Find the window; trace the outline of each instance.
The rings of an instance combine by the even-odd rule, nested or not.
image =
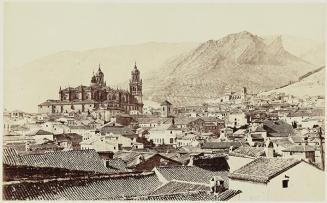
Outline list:
[[[288,188],[288,185],[289,181],[290,180],[286,179],[282,181],[282,187],[284,188]]]
[[[170,143],[172,144],[174,140],[173,138],[170,138]]]

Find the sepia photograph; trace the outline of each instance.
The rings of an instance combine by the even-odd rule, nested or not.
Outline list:
[[[132,1],[78,0],[24,1],[13,0],[2,2],[2,63],[1,74],[2,99],[1,134],[2,200],[10,202],[19,200],[72,201],[262,201],[326,201],[325,144],[325,119],[326,1],[180,1]]]

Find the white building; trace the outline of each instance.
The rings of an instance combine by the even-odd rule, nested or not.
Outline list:
[[[238,189],[242,191],[240,198],[241,201],[249,201],[253,200],[258,201],[312,201],[317,200],[321,201],[324,200],[325,188],[325,178],[324,171],[309,163],[301,160],[280,158],[258,158],[235,171],[229,175],[230,179],[229,186],[232,189]]]
[[[173,126],[170,124],[163,124],[161,125],[156,127],[149,130],[149,134],[145,137],[149,140],[147,141],[152,141],[156,146],[165,144],[166,145],[171,145],[176,146],[177,135],[181,135],[182,134],[182,130]]]

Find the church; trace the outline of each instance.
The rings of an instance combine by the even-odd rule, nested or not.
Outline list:
[[[100,64],[97,72],[91,78],[91,84],[88,86],[81,85],[75,88],[71,87],[63,89],[59,89],[59,100],[48,100],[38,105],[38,109],[39,113],[54,114],[69,113],[73,112],[78,113],[82,113],[84,112],[89,113],[96,111],[101,111],[109,113],[112,115],[119,113],[128,113],[133,112],[142,113],[143,108],[142,95],[142,80],[140,77],[140,72],[135,64],[135,65],[131,73],[131,78],[129,84],[129,90],[115,89],[107,85],[104,79],[104,74],[101,69]]]

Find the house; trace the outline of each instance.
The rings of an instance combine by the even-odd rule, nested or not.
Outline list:
[[[119,144],[116,140],[116,138],[114,141],[112,140],[110,135],[108,136],[98,136],[96,135],[89,139],[83,140],[80,144],[82,150],[85,150],[92,149],[98,152],[115,152],[119,150]]]
[[[134,118],[136,119],[139,126],[139,127],[144,128],[151,128],[156,127],[161,124],[170,123],[171,123],[171,118],[166,118],[150,116],[144,116],[142,117],[138,117]]]
[[[219,139],[220,141],[224,141],[229,140],[227,139],[233,135],[233,130],[230,128],[223,128],[221,129],[220,130],[219,135]]]
[[[310,162],[315,162],[315,149],[313,146],[307,145],[292,145],[282,150],[282,156],[286,158],[291,158],[302,159],[306,160]]]
[[[187,127],[189,123],[194,121],[198,119],[199,118],[193,117],[177,117],[173,118],[173,121],[177,128],[183,129],[187,129]]]
[[[201,149],[205,150],[207,152],[226,152],[226,151],[228,152],[231,148],[235,149],[243,145],[239,142],[234,142],[228,141],[226,142],[206,142],[201,145]]]
[[[227,121],[228,127],[233,127],[231,128],[235,127],[238,128],[247,124],[247,120],[246,115],[244,112],[240,111],[233,111],[228,114]]]
[[[276,121],[269,120],[265,120],[263,124],[263,128],[266,132],[267,130],[267,137],[273,138],[286,137],[294,135],[294,131],[292,125],[289,124],[284,121],[280,120]]]
[[[157,175],[160,181],[164,183],[168,183],[169,181],[174,180],[202,185],[211,187],[210,186],[211,184],[211,180],[216,177],[220,177],[223,186],[228,189],[229,187],[228,179],[227,174],[228,176],[228,171],[212,171],[208,170],[195,166],[168,166],[164,167],[157,167],[152,170],[157,174]]]
[[[234,132],[232,136],[231,136],[228,138],[234,141],[241,140],[245,138],[247,133],[247,129],[238,129],[238,130]]]
[[[182,134],[182,130],[171,124],[163,124],[161,125],[156,127],[149,130],[149,134],[146,135],[146,137],[150,142],[152,141],[156,146],[161,145],[171,145],[176,146],[177,135],[181,135]]]
[[[254,147],[246,146],[242,146],[234,150],[230,150],[228,154],[228,163],[230,167],[230,172],[232,172],[236,170],[249,163],[255,159],[260,157],[264,157],[265,155],[265,148],[263,147]]]
[[[200,118],[204,121],[203,126],[203,132],[211,132],[215,134],[219,134],[220,130],[224,128],[225,126],[225,121],[221,119],[213,117],[202,117]]]
[[[173,180],[158,188],[151,193],[145,196],[133,198],[133,200],[144,201],[148,200],[153,201],[211,201],[225,201],[229,200],[233,201],[239,199],[241,192],[240,190],[221,189],[211,190],[211,188],[207,186],[192,183],[176,181],[177,180]],[[219,184],[216,188],[221,188]]]
[[[177,141],[177,147],[190,146],[196,147],[200,145],[201,143],[202,142],[198,139],[199,137],[199,135],[192,133],[186,133],[178,137],[177,138],[176,143]]]
[[[74,133],[64,133],[62,134],[56,134],[54,135],[54,139],[59,145],[60,146],[64,147],[65,150],[80,150],[81,148],[80,143],[82,142],[83,138],[81,135]]]
[[[160,104],[161,112],[160,116],[163,117],[165,117],[166,118],[171,116],[172,114],[172,104],[168,101],[166,100]]]
[[[286,138],[282,138],[276,139],[268,140],[268,142],[272,143],[274,151],[274,153],[278,156],[282,156],[283,152],[282,151],[287,148],[294,145],[294,143],[291,138],[292,137],[284,137]]]
[[[256,159],[233,172],[229,175],[230,181],[228,186],[232,189],[238,188],[237,189],[242,191],[240,198],[241,201],[305,201],[323,200],[325,192],[324,172],[315,166],[305,161],[296,159],[284,158],[266,158],[262,157]],[[303,174],[310,174],[310,178],[306,178]]]
[[[56,142],[51,140],[47,140],[46,138],[40,143],[35,143],[33,144],[27,143],[26,150],[27,152],[42,153],[52,152],[64,150],[64,147],[57,144],[59,143]]]
[[[53,122],[47,121],[49,122],[46,122],[42,124],[41,123],[41,128],[42,130],[50,132],[54,134],[59,134],[66,133],[70,132],[70,128],[64,124],[60,122]]]
[[[54,134],[50,132],[40,129],[40,130],[35,131],[37,132],[33,132],[27,135],[31,137],[29,138],[33,138],[36,142],[42,142],[44,139],[49,140],[54,140]]]
[[[114,158],[118,158],[122,160],[127,164],[127,168],[128,168],[134,171],[151,171],[153,168],[161,166],[168,166],[181,165],[181,163],[180,162],[173,159],[167,157],[161,154],[154,152],[146,152],[126,151],[118,151],[114,156]]]

